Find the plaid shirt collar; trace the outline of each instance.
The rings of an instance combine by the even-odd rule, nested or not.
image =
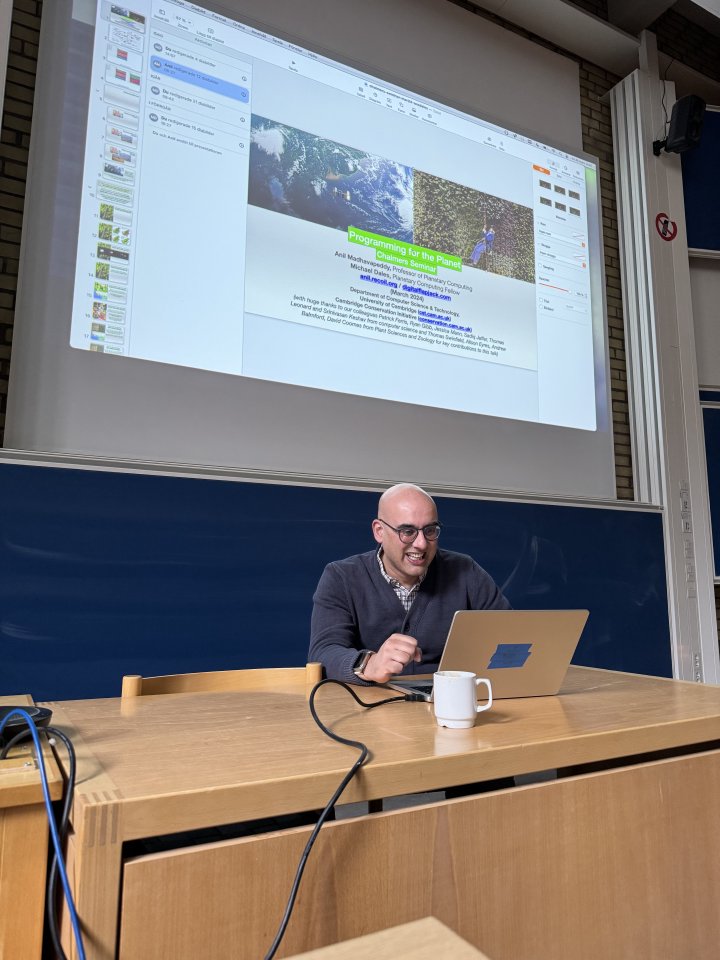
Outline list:
[[[389,575],[385,569],[382,559],[382,546],[380,546],[376,554],[380,571],[385,581],[391,585],[401,603],[402,603],[406,610],[409,610],[414,600],[420,585],[424,579],[426,574],[421,575],[415,584],[411,587],[407,587],[394,578]]]

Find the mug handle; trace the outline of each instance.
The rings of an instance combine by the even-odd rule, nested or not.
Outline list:
[[[489,680],[487,679],[476,677],[475,684],[476,682],[476,687],[483,683],[487,688],[488,703],[484,704],[480,704],[476,705],[476,713],[482,712],[488,709],[492,706],[493,699],[492,698],[492,688]]]

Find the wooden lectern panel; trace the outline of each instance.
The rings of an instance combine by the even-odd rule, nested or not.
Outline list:
[[[599,960],[624,956],[638,960],[714,957],[720,934],[716,897],[720,884],[720,837],[714,801],[720,794],[720,752],[714,751],[329,824],[325,826],[311,855],[293,916],[278,956],[287,956],[432,915],[495,960]],[[196,960],[225,960],[229,947],[237,960],[254,960],[265,953],[274,936],[309,829],[302,828],[137,858],[125,865],[120,960]]]

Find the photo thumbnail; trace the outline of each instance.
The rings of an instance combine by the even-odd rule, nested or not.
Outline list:
[[[529,207],[416,170],[414,174],[415,191],[414,210],[414,242],[458,256],[465,265],[529,283],[535,283],[535,255],[533,210]]]
[[[413,173],[410,167],[254,114],[252,118],[248,199],[250,204],[343,231],[352,226],[405,241],[412,241]]]

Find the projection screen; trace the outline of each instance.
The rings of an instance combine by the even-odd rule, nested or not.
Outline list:
[[[598,164],[579,149],[578,66],[446,2],[345,2],[197,4],[181,0],[135,0],[129,4],[63,0],[44,9],[6,439],[7,447],[140,461],[197,464],[302,477],[409,479],[428,484],[582,497],[615,496],[608,388]]]

